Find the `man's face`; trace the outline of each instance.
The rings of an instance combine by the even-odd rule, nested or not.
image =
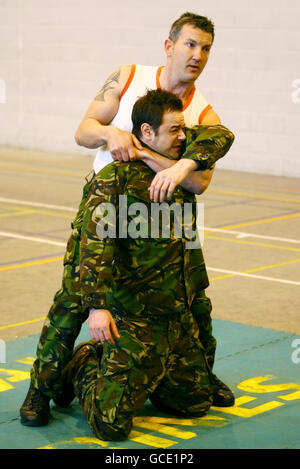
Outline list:
[[[204,31],[189,24],[185,24],[182,28],[177,40],[174,43],[172,40],[168,39],[165,44],[165,48],[168,60],[173,74],[179,81],[186,82],[195,81],[203,70],[207,62],[212,44],[212,35]]]
[[[156,134],[152,133],[152,139],[149,143],[152,149],[157,151],[174,159],[179,159],[180,155],[181,155],[182,145],[186,138],[183,130],[184,126],[184,117],[182,112],[178,111],[171,112],[164,112],[162,123],[158,129]]]

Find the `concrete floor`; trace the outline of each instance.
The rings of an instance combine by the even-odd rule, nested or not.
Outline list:
[[[205,233],[203,250],[210,279],[210,287],[206,290],[213,303],[213,317],[287,332],[300,333],[299,313],[300,309],[300,188],[299,179],[287,178],[221,170],[216,169],[210,188],[198,200],[204,203]],[[92,167],[93,156],[57,154],[8,148],[0,148],[0,287],[1,291],[0,336],[1,340],[11,340],[37,333],[41,330],[42,319],[47,314],[54,294],[60,286],[62,269],[62,259],[70,230],[70,225],[81,197],[84,178]]]

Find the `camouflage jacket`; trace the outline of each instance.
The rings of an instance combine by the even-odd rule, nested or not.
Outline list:
[[[80,253],[80,276],[83,307],[107,309],[113,304],[118,311],[128,315],[169,314],[179,313],[191,305],[197,291],[204,290],[209,284],[208,278],[196,228],[197,205],[195,195],[188,192],[179,186],[175,189],[171,200],[161,204],[151,202],[148,189],[155,174],[143,161],[129,162],[114,162],[108,165],[97,174],[92,182],[84,209]],[[208,135],[204,130],[204,126],[197,126],[186,133],[187,145],[183,157],[199,160],[203,157],[212,166],[213,144],[214,135],[217,139],[215,157],[219,158],[227,152],[233,140],[232,134],[225,127],[217,126]],[[205,135],[205,139],[211,139],[205,154],[202,150],[201,143]]]

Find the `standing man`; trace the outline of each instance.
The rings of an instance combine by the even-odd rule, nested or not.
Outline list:
[[[111,75],[90,105],[84,118],[78,128],[75,137],[78,144],[91,148],[99,148],[94,163],[95,174],[113,159],[127,161],[137,158],[137,151],[142,149],[140,142],[131,132],[131,112],[136,99],[145,94],[146,89],[161,88],[173,92],[182,99],[185,123],[188,127],[196,124],[211,125],[220,125],[220,119],[197,89],[194,83],[206,65],[214,37],[214,25],[206,18],[190,13],[185,13],[172,25],[169,37],[165,42],[166,62],[165,67],[122,66]],[[62,287],[55,295],[53,304],[45,321],[37,350],[37,358],[32,368],[30,389],[21,408],[21,423],[34,426],[45,425],[49,419],[49,400],[59,392],[61,387],[60,377],[62,369],[70,358],[74,344],[83,322],[88,318],[89,313],[81,304],[78,260],[83,210],[90,183],[89,181],[84,188],[82,201],[77,215],[72,225],[72,234],[69,240],[65,257]],[[177,184],[199,194],[207,188],[212,176],[213,168],[192,172],[187,176],[188,172],[175,170],[173,166],[182,163],[172,161],[161,155],[157,155],[148,163],[155,172],[160,171],[158,179],[154,179],[149,191],[153,201],[162,200],[166,192],[170,197]],[[213,367],[216,342],[212,335],[211,304],[203,289],[198,295],[194,313],[200,329],[205,337],[203,341],[209,363]],[[234,397],[228,387],[216,378],[213,394],[213,404],[221,406],[233,405]]]

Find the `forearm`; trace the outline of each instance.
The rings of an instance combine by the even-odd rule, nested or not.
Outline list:
[[[180,173],[186,174],[184,179],[180,185],[185,189],[192,193],[201,194],[207,187],[208,175],[208,171],[195,171],[197,168],[197,164],[192,160],[185,159],[177,160],[173,160],[147,149],[145,153],[143,151],[143,157],[141,158],[153,171],[157,173],[163,170],[176,166],[176,170]]]
[[[94,149],[105,144],[109,138],[111,131],[111,126],[106,125],[102,125],[99,121],[93,118],[87,118],[82,121],[77,130],[75,134],[75,140],[78,145],[83,146],[87,148]]]
[[[196,170],[192,171],[188,176],[181,184],[183,188],[192,193],[199,195],[203,193],[208,187],[211,181],[213,174],[215,166],[213,166],[209,169],[204,171]]]

